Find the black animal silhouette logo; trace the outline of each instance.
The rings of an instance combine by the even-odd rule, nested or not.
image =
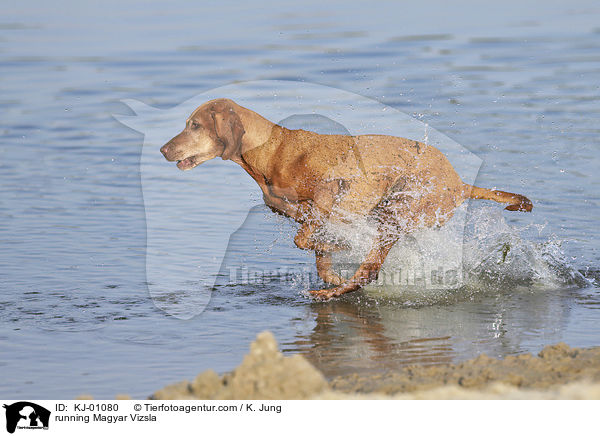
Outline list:
[[[50,416],[51,412],[45,408],[34,403],[23,401],[3,406],[6,410],[6,428],[9,433],[14,433],[16,427],[30,429],[37,429],[39,428],[48,429]]]

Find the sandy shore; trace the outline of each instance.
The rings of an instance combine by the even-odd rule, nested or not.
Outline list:
[[[600,347],[588,349],[575,349],[561,343],[544,348],[537,356],[525,354],[498,360],[482,355],[475,359],[456,364],[433,366],[409,366],[397,372],[377,375],[358,375],[339,377],[329,381],[301,355],[285,357],[279,351],[275,339],[270,332],[262,332],[250,346],[250,351],[234,371],[220,376],[211,370],[201,373],[193,381],[185,381],[167,386],[155,392],[151,397],[155,399],[403,399],[600,399]]]

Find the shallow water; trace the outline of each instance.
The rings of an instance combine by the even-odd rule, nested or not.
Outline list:
[[[147,5],[106,3],[100,8],[71,2],[68,13],[45,4],[9,7],[0,21],[0,132],[0,248],[0,365],[3,375],[0,397],[70,398],[85,392],[106,399],[121,391],[141,397],[169,382],[191,377],[206,368],[227,372],[240,362],[249,342],[263,329],[272,329],[286,353],[303,353],[329,377],[354,372],[389,370],[410,363],[457,362],[483,352],[495,357],[538,351],[546,344],[564,341],[573,346],[600,346],[599,166],[600,72],[600,10],[593,2],[547,3],[542,10],[533,2],[511,2],[485,9],[465,3],[411,6],[410,11],[388,2],[380,7],[325,3],[265,7],[261,14],[233,6],[195,6],[156,2]],[[214,160],[184,175],[165,162],[164,201],[192,199],[207,215],[172,214],[180,226],[209,234],[226,225],[237,227],[233,215],[247,221],[232,237],[224,266],[245,265],[249,270],[274,272],[270,280],[254,280],[240,269],[237,282],[218,282],[205,310],[193,319],[180,319],[156,308],[146,274],[147,198],[142,197],[143,168],[142,135],[115,120],[113,114],[132,115],[121,99],[135,99],[165,110],[213,88],[257,79],[297,80],[330,86],[373,98],[428,124],[483,159],[475,184],[527,194],[535,203],[534,214],[510,213],[495,205],[473,202],[465,211],[471,222],[460,259],[470,272],[460,287],[450,292],[423,293],[418,286],[402,294],[375,288],[328,303],[312,303],[303,292],[320,285],[315,276],[313,255],[293,248],[293,225],[267,211],[252,180],[233,164]],[[443,230],[416,237],[426,254],[452,261],[452,241]],[[299,101],[279,95],[280,121],[298,110]],[[387,265],[403,265],[415,244],[404,241]],[[169,307],[181,307],[180,294],[162,295]],[[269,100],[268,89],[251,84],[258,99]],[[183,118],[175,130],[160,132],[167,140],[183,126]],[[171,243],[186,243],[186,234],[179,233]],[[206,253],[223,248],[207,241]]]

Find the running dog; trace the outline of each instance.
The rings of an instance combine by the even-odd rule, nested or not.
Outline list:
[[[260,185],[266,205],[274,211],[296,220],[301,225],[294,239],[297,248],[315,251],[317,271],[323,281],[334,286],[327,289],[311,291],[312,296],[321,300],[327,300],[358,289],[375,279],[389,251],[401,235],[423,226],[441,226],[452,217],[455,209],[467,199],[482,199],[505,203],[508,210],[531,212],[533,204],[523,195],[472,186],[464,183],[445,156],[435,147],[417,141],[385,135],[327,135],[301,130],[291,130],[278,125],[228,99],[216,99],[201,105],[188,117],[184,130],[159,149],[168,161],[176,161],[179,170],[189,170],[211,159],[218,157],[238,163]],[[347,222],[353,217],[366,215],[376,221],[378,230],[374,245],[351,278],[345,280],[332,269],[332,252],[349,248],[342,242],[323,240],[316,234],[328,222]]]

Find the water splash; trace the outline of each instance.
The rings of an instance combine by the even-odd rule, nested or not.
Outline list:
[[[588,284],[587,280],[568,262],[561,248],[562,241],[554,237],[538,242],[533,242],[522,237],[522,231],[509,225],[498,208],[485,206],[474,209],[468,219],[465,235],[464,264],[468,277],[467,284],[473,288],[492,290],[500,290],[508,288],[543,289],[555,289],[569,287],[580,287]]]
[[[561,249],[561,241],[555,238],[534,242],[521,236],[524,230],[509,225],[504,218],[502,210],[496,206],[477,206],[471,209],[464,205],[457,209],[453,218],[440,228],[424,228],[403,236],[392,249],[382,268],[377,281],[365,287],[366,295],[377,298],[395,299],[406,305],[427,305],[454,301],[467,298],[479,293],[499,293],[517,290],[540,291],[544,290],[588,286],[588,282],[566,259]],[[335,237],[348,241],[353,250],[334,254],[335,271],[346,277],[353,272],[371,246],[376,233],[375,225],[364,219],[358,219],[351,224],[327,226],[327,232]]]

